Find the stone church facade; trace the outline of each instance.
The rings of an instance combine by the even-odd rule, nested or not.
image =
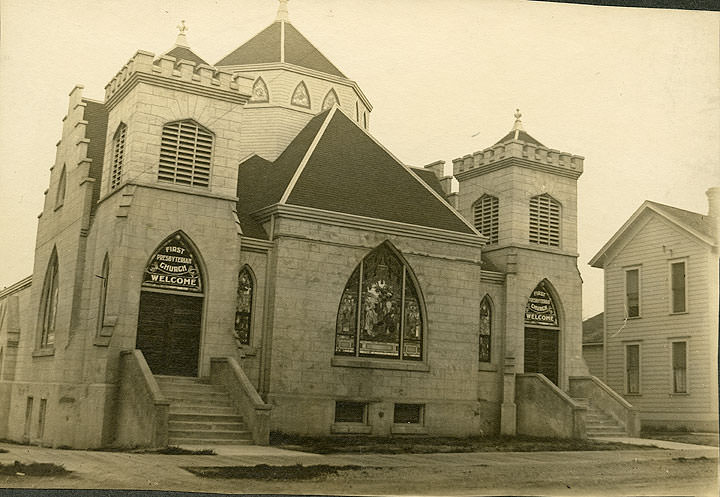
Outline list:
[[[174,48],[160,57],[139,50],[108,84],[103,102],[83,98],[81,86],[73,89],[38,227],[33,276],[0,292],[0,438],[54,446],[163,445],[170,443],[267,443],[268,431],[321,435],[333,433],[467,435],[524,433],[582,437],[588,433],[590,411],[603,410],[628,434],[634,431],[633,409],[588,373],[581,352],[581,281],[577,267],[577,180],[583,171],[583,158],[546,147],[523,130],[517,113],[514,128],[493,146],[452,161],[460,191],[453,192],[441,161],[419,168],[400,163],[369,131],[372,107],[360,88],[321,54],[289,21],[283,0],[276,21],[212,67],[190,49],[182,31]]]

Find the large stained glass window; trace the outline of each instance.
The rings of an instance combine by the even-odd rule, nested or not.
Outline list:
[[[336,355],[343,355],[411,360],[422,360],[423,326],[423,319],[418,292],[407,267],[387,244],[382,244],[365,257],[351,275],[341,297],[336,326]]]
[[[479,347],[479,362],[491,362],[491,347],[492,325],[492,311],[488,296],[482,300],[480,307]]]
[[[253,294],[254,288],[253,279],[248,268],[246,267],[240,271],[238,278],[237,303],[235,322],[235,337],[240,344],[250,345],[250,340]]]

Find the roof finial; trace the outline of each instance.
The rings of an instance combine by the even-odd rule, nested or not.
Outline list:
[[[181,23],[177,27],[179,31],[177,37],[175,44],[176,46],[189,47],[186,37],[185,33],[188,29],[185,23],[185,20],[182,20]]]
[[[522,115],[519,109],[516,109],[516,111],[514,115],[515,119],[515,122],[513,127],[513,131],[519,131],[524,130],[521,119]]]
[[[288,7],[288,0],[279,0],[279,4],[276,18],[276,22],[289,22]]]

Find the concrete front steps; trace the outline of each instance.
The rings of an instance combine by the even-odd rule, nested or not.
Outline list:
[[[624,426],[613,417],[601,410],[593,406],[589,400],[585,398],[575,398],[574,401],[583,406],[587,407],[586,426],[586,432],[587,436],[592,438],[599,437],[626,437],[627,433]]]
[[[168,445],[247,445],[253,443],[252,435],[242,417],[238,413],[233,405],[228,393],[224,387],[202,382],[199,378],[155,375],[156,380],[164,397],[169,401]]]

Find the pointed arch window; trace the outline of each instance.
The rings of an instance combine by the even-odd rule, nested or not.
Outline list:
[[[384,243],[368,254],[355,269],[349,279],[342,294],[336,324],[336,338],[335,355],[341,355],[422,361],[424,321],[419,291],[408,266],[388,244]]]
[[[174,183],[179,185],[209,187],[211,160],[213,145],[213,137],[212,133],[192,120],[184,120],[168,123],[163,126],[162,133],[158,177],[159,181]]]
[[[238,278],[237,301],[235,320],[235,338],[240,344],[249,345],[251,332],[252,320],[252,311],[254,292],[254,279],[250,270],[246,265],[239,273]]]
[[[102,271],[100,276],[101,286],[98,309],[98,314],[97,331],[98,335],[101,334],[105,317],[106,303],[108,287],[109,269],[109,257],[106,252],[103,262]]]
[[[252,92],[250,100],[251,103],[265,103],[269,102],[269,93],[268,88],[262,77],[258,77],[258,79],[254,83],[252,88]]]
[[[473,205],[473,210],[474,226],[479,232],[488,237],[488,243],[493,244],[498,243],[499,223],[499,202],[498,198],[484,193]]]
[[[124,161],[124,153],[126,137],[127,127],[124,123],[120,123],[114,135],[112,148],[113,152],[113,157],[110,180],[110,188],[114,189],[119,186],[122,174],[122,170]]]
[[[291,104],[297,106],[307,108],[309,109],[311,107],[311,103],[309,93],[306,85],[302,80],[295,89],[291,98]]]
[[[323,111],[332,107],[336,105],[339,106],[339,99],[334,89],[330,89],[324,98],[321,110]]]
[[[529,206],[529,242],[535,244],[560,247],[560,204],[548,194],[542,194],[531,198]]]
[[[55,210],[63,205],[66,193],[66,169],[65,165],[63,165],[58,182],[57,190],[56,195]]]
[[[53,346],[55,342],[55,335],[59,290],[59,283],[58,279],[59,269],[58,258],[56,249],[53,250],[47,269],[43,287],[43,291],[41,299],[40,330],[39,344],[41,348],[48,348]]]
[[[481,302],[480,307],[479,346],[479,362],[491,362],[491,351],[492,329],[492,308],[490,300],[488,296],[485,296]]]

